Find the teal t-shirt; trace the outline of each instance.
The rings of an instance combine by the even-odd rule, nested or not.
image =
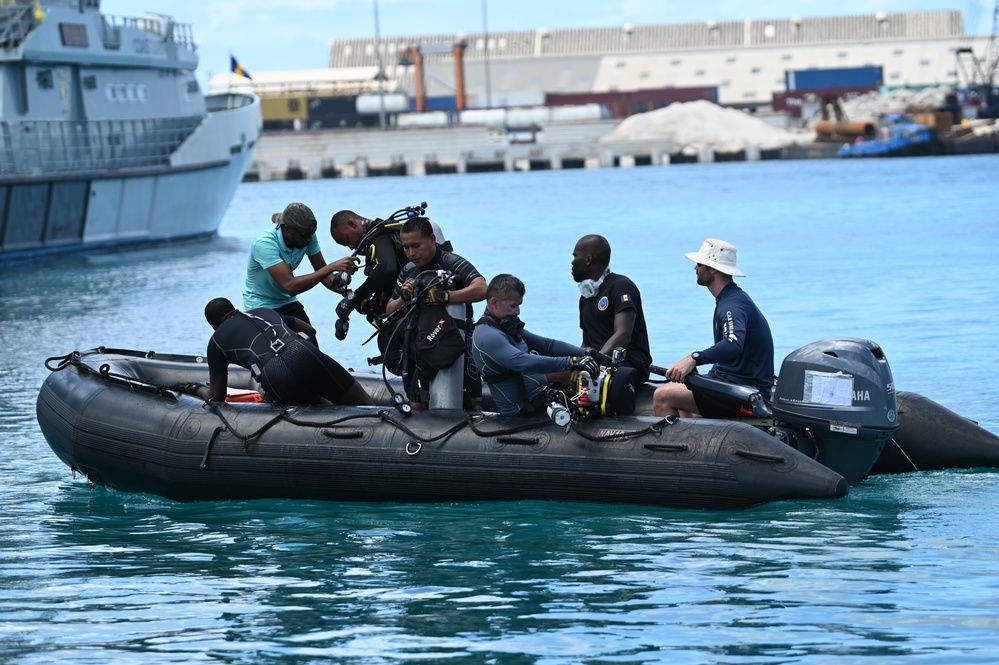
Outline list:
[[[247,265],[246,279],[243,297],[243,305],[245,310],[264,307],[274,309],[297,301],[296,297],[289,294],[281,288],[267,270],[283,261],[294,272],[306,255],[311,256],[321,252],[316,235],[304,249],[290,249],[284,241],[280,226],[275,225],[259,234],[253,242]]]

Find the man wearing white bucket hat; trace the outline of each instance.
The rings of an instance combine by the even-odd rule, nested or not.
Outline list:
[[[712,364],[708,377],[758,389],[764,398],[770,399],[774,380],[774,348],[772,335],[768,323],[754,302],[731,278],[746,276],[737,266],[737,252],[734,246],[724,241],[710,238],[705,240],[699,251],[684,254],[694,263],[698,284],[707,288],[716,299],[713,325],[715,345],[701,351],[696,351],[680,360],[667,370],[666,376],[671,382],[661,386],[654,392],[654,411],[657,416],[699,414],[705,417],[720,418],[744,417],[751,415],[740,411],[738,407],[703,393],[694,393],[684,385],[684,378],[699,365]]]

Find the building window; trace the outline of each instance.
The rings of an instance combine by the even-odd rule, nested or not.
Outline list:
[[[759,67],[755,67],[751,68],[751,73],[754,74],[758,74],[761,72],[761,68]]]
[[[695,76],[699,77],[703,77],[705,74],[705,70],[701,69],[702,70],[696,70],[695,72]]]
[[[781,59],[785,61],[788,61],[792,59],[792,54],[788,53],[781,55]]]
[[[745,91],[743,95],[744,99],[754,99],[756,96],[756,92],[754,91]]]
[[[932,62],[928,59],[924,59],[920,61],[920,66],[930,66]]]
[[[732,63],[736,62],[736,56],[729,56],[726,58],[726,62],[728,63]]]
[[[902,48],[898,48],[893,50],[893,55],[898,56],[899,56],[903,55],[904,51]]]
[[[640,79],[647,79],[650,77],[650,73],[646,71],[647,72],[641,72],[639,76]]]
[[[845,51],[841,51],[837,53],[837,57],[843,59],[841,58],[846,58],[849,54]]]
[[[682,64],[682,60],[680,59],[673,59],[670,64],[673,66],[678,66]]]

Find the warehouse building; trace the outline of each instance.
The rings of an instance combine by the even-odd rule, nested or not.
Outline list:
[[[303,78],[302,73],[278,72],[254,77],[253,87],[266,99],[265,121],[279,117],[325,127],[378,123],[380,111],[393,116],[407,110],[452,112],[468,109],[597,103],[608,113],[617,116],[654,109],[676,100],[709,99],[723,105],[764,111],[793,92],[794,73],[817,69],[838,70],[822,78],[830,89],[871,89],[870,80],[861,85],[849,73],[880,71],[882,86],[893,88],[967,84],[975,65],[961,60],[987,51],[990,38],[965,35],[962,12],[953,10],[809,18],[792,17],[777,19],[617,27],[399,36],[374,39],[333,39],[330,43],[329,69]],[[354,98],[353,107],[342,97]]]

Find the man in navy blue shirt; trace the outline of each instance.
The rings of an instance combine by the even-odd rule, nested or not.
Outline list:
[[[738,405],[727,403],[702,393],[694,393],[684,385],[684,378],[700,365],[713,364],[709,377],[757,389],[764,398],[770,399],[774,381],[774,349],[772,335],[767,321],[750,297],[733,282],[733,276],[746,276],[736,265],[736,248],[725,241],[708,238],[699,251],[685,254],[696,266],[697,284],[707,287],[716,300],[713,325],[715,344],[707,349],[693,352],[667,369],[667,377],[672,382],[659,387],[654,394],[654,411],[657,416],[700,414],[705,417],[718,418],[746,417]]]

